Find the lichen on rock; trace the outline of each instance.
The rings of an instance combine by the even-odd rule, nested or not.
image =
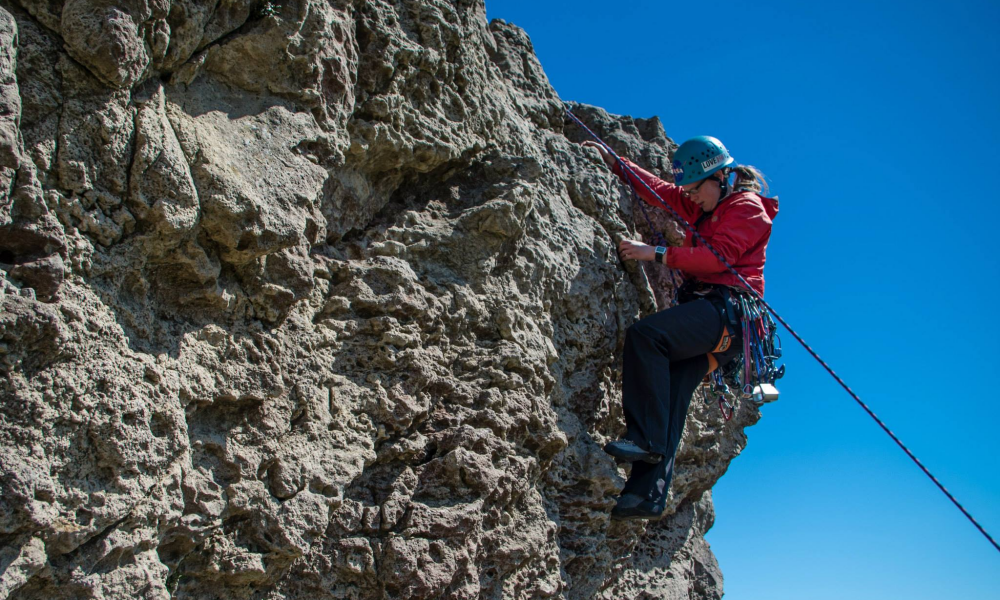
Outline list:
[[[482,0],[285,0],[280,2],[159,0],[0,0],[0,507],[0,598],[720,598],[722,575],[703,536],[714,520],[710,489],[747,442],[742,430],[760,418],[756,408],[743,404],[730,422],[696,398],[685,429],[666,517],[650,523],[613,523],[608,515],[625,476],[600,446],[621,433],[621,346],[629,323],[669,303],[674,280],[663,268],[621,264],[615,248],[622,236],[652,235],[622,188],[581,142],[522,30],[500,20],[487,24]],[[674,146],[659,120],[613,116],[596,107],[573,105],[574,111],[620,151],[664,176]],[[657,214],[652,225],[677,243],[677,224]]]

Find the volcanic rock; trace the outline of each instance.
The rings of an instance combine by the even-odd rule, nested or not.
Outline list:
[[[626,475],[600,447],[621,434],[621,346],[629,323],[671,303],[675,277],[662,266],[622,264],[615,249],[622,237],[654,236],[629,194],[581,142],[587,135],[570,123],[523,30],[499,20],[487,24],[483,0],[0,0],[0,509],[0,597],[13,599],[656,598],[720,598],[722,576],[703,535],[713,525],[712,487],[746,443],[744,428],[759,419],[758,409],[744,403],[730,422],[696,396],[680,449],[667,514],[656,522],[611,523],[608,515]],[[572,104],[570,108],[619,151],[665,177],[674,145],[658,120],[613,116],[598,108]],[[677,244],[679,228],[654,210],[651,226]]]

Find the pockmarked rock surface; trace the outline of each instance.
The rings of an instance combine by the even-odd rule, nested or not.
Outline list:
[[[713,523],[711,488],[746,443],[744,428],[760,418],[753,406],[741,405],[730,423],[696,397],[685,431],[667,515],[656,523],[612,523],[608,516],[625,474],[599,448],[624,430],[620,409],[621,346],[628,324],[670,302],[673,277],[654,265],[622,265],[615,250],[621,237],[650,234],[627,194],[569,124],[523,30],[499,20],[487,23],[482,0],[0,0],[0,599],[644,598],[720,598],[722,575],[703,536]],[[673,146],[659,121],[614,116],[591,106],[573,109],[617,149],[664,175]],[[677,243],[678,227],[657,213],[654,225]]]

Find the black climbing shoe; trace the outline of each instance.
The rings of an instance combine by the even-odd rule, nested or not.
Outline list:
[[[641,496],[630,494],[622,494],[618,499],[611,513],[611,519],[617,521],[628,520],[657,519],[661,517],[665,509],[665,499],[658,502],[654,502]]]
[[[604,451],[608,454],[614,457],[620,462],[630,462],[643,461],[650,464],[657,464],[662,460],[662,456],[642,449],[633,442],[629,440],[617,440],[619,441],[610,442],[604,446]]]

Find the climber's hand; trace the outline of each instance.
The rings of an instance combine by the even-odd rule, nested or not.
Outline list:
[[[582,147],[595,148],[600,154],[602,159],[609,168],[613,168],[615,164],[616,160],[603,146],[594,141],[587,140],[581,143]]]
[[[655,260],[655,247],[628,239],[623,239],[619,245],[619,251],[623,260],[632,260],[651,261]]]

